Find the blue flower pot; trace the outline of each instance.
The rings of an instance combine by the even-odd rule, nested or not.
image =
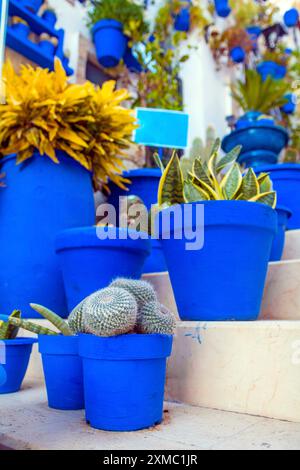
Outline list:
[[[68,304],[70,311],[85,298],[92,293],[109,285],[115,277],[120,277],[140,279],[146,258],[151,253],[151,244],[149,238],[141,239],[139,233],[132,230],[129,231],[125,229],[88,227],[64,231],[58,236],[56,246],[63,275]],[[112,239],[106,238],[108,234]]]
[[[175,16],[174,27],[175,30],[181,32],[188,32],[190,29],[191,16],[190,11],[190,7],[188,4],[187,6],[182,8],[179,13]],[[187,1],[186,4],[190,3],[190,1]]]
[[[136,335],[132,334],[108,338],[98,337],[91,335],[80,335],[79,352],[83,362],[86,420],[94,428],[109,431],[127,432],[147,428],[161,423],[163,416],[163,406],[166,371],[166,360],[171,355],[173,337],[164,335]]]
[[[51,57],[55,55],[56,47],[56,46],[49,41],[47,40],[41,40],[38,44],[38,45],[42,52],[48,56],[52,56]]]
[[[44,2],[44,0],[21,0],[22,6],[23,6],[28,9],[34,13],[37,13],[40,8]]]
[[[222,148],[226,153],[230,152],[235,146],[242,145],[242,151],[239,157],[239,162],[247,167],[255,167],[263,164],[276,163],[280,153],[287,144],[289,139],[289,134],[283,127],[274,125],[269,125],[265,122],[257,121],[256,125],[253,123],[248,127],[238,129],[232,132],[223,139]]]
[[[84,409],[83,373],[82,366],[82,362],[79,356],[79,336],[47,336],[41,335],[39,338],[39,352],[41,353],[49,406],[50,408],[62,410],[77,410]]]
[[[151,242],[152,248],[150,256],[148,257],[147,258],[144,266],[143,273],[146,274],[156,273],[167,272],[167,267],[166,262],[163,251],[162,245],[160,241],[153,238],[152,237]]]
[[[236,63],[240,63],[244,62],[246,55],[246,54],[243,48],[238,46],[233,48],[230,51],[230,56],[232,60]]]
[[[162,173],[160,169],[138,169],[124,172],[123,176],[131,181],[131,184],[128,185],[128,191],[124,191],[114,184],[110,184],[109,188],[110,188],[111,193],[108,199],[109,203],[114,205],[117,208],[119,208],[119,197],[134,195],[138,196],[144,203],[148,210],[152,207],[150,206],[157,203],[157,200],[159,184]]]
[[[127,68],[132,72],[137,73],[141,73],[143,69],[141,65],[133,54],[132,50],[131,48],[127,46],[124,56],[124,62]]]
[[[162,219],[170,217],[174,208],[166,209],[160,213],[158,219],[160,236],[180,318],[184,321],[246,321],[257,320],[259,315],[267,271],[273,240],[276,233],[278,224],[276,211],[266,205],[244,201],[207,201],[203,203],[195,203],[178,206],[176,210],[181,211],[182,223],[172,216],[170,223],[162,227]],[[191,236],[197,232],[199,238],[197,244],[191,245]],[[204,222],[197,212],[202,204],[204,211]],[[204,245],[201,249],[201,235],[204,229]]]
[[[9,25],[10,30],[14,32],[14,34],[21,38],[26,39],[27,39],[30,33],[30,26],[22,23],[17,23],[10,26]]]
[[[55,13],[54,12],[50,10],[47,10],[43,13],[42,18],[42,19],[48,23],[51,27],[54,27],[57,21],[57,17]]]
[[[0,236],[1,256],[0,279],[0,311],[9,314],[15,309],[21,309],[24,318],[42,318],[28,306],[30,302],[34,302],[45,305],[59,314],[66,317],[68,313],[62,277],[55,251],[55,240],[57,233],[65,229],[78,226],[91,225],[95,222],[95,211],[91,177],[90,173],[71,158],[62,153],[57,152],[60,164],[53,163],[48,157],[37,154],[22,164],[16,165],[16,160],[14,155],[0,160],[0,171],[6,174],[6,188],[1,192],[0,203]]]
[[[240,118],[239,118],[235,125],[236,130],[243,129],[253,127],[259,127],[270,126],[274,127],[275,123],[274,119],[270,117],[268,118],[261,118],[262,114],[261,112],[251,111],[250,111],[246,113]]]
[[[300,164],[294,163],[288,163],[286,164],[268,165],[260,166],[255,169],[256,173],[266,172],[270,173],[274,188],[277,192],[278,200],[278,205],[288,207],[292,214],[288,222],[287,228],[290,230],[300,229]]]
[[[231,12],[231,8],[230,8],[228,0],[214,0],[216,11],[218,16],[225,18],[229,16]]]
[[[257,41],[262,32],[262,30],[260,26],[253,25],[246,28],[247,33],[249,34],[253,45],[253,51],[256,51],[257,49]]]
[[[297,105],[296,102],[297,98],[295,94],[291,93],[288,94],[284,97],[289,101],[281,107],[281,111],[288,115],[293,114],[295,113]]]
[[[284,15],[284,22],[287,27],[296,27],[299,22],[299,13],[297,9],[296,8],[292,8],[287,11],[286,12]]]
[[[0,394],[8,394],[18,392],[20,389],[26,373],[32,349],[32,345],[38,341],[32,338],[18,338],[13,340],[4,340],[0,341]]]
[[[287,72],[287,68],[284,66],[272,61],[266,61],[261,63],[257,66],[257,70],[258,72],[265,81],[269,75],[270,76],[274,79],[281,79],[285,78]]]
[[[276,210],[278,217],[278,230],[273,242],[270,259],[271,262],[275,262],[281,260],[284,248],[285,240],[285,233],[287,229],[288,222],[292,215],[292,213],[287,207],[277,205]]]
[[[96,49],[96,53],[99,63],[103,66],[108,68],[112,67],[116,67],[124,56],[126,49],[128,40],[123,31],[123,24],[117,21],[110,19],[103,20],[97,22],[94,26],[92,32]]]

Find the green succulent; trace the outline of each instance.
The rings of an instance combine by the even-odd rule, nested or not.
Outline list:
[[[110,287],[115,287],[124,289],[130,293],[134,297],[136,301],[138,306],[138,311],[146,304],[153,302],[157,302],[157,296],[155,291],[153,287],[149,283],[145,281],[135,280],[123,278],[118,278],[111,283]]]
[[[204,162],[199,158],[195,159],[193,166],[192,171],[188,173],[187,178],[184,178],[178,156],[175,152],[164,172],[160,181],[158,195],[158,206],[169,206],[186,203],[214,200],[242,200],[262,203],[275,208],[276,206],[277,196],[275,191],[273,191],[271,179],[267,173],[263,173],[258,176],[254,173],[253,169],[249,168],[246,172],[242,172],[241,166],[237,163],[237,159],[241,151],[241,146],[236,147],[229,153],[223,157],[219,157],[220,141],[218,138],[213,147],[212,153],[208,163]]]
[[[161,305],[157,302],[149,302],[144,304],[139,313],[137,325],[137,332],[144,334],[165,334],[170,335],[174,334],[176,326],[176,321],[175,317],[165,306]]]
[[[209,126],[206,131],[206,137],[205,144],[201,138],[195,138],[192,145],[189,156],[184,156],[180,161],[182,171],[185,178],[186,178],[189,172],[192,171],[193,165],[196,158],[201,158],[202,162],[207,162],[211,156],[212,150],[216,140],[215,131],[213,127]]]

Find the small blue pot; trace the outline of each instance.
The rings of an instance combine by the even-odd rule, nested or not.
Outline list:
[[[175,30],[181,32],[188,32],[190,29],[191,23],[190,25],[191,19],[190,8],[191,7],[187,6],[182,8],[179,14],[175,16],[174,27]],[[190,1],[185,2],[190,4]]]
[[[214,0],[216,11],[218,15],[219,16],[225,18],[229,16],[231,12],[231,8],[230,8],[228,0]]]
[[[44,2],[44,0],[21,0],[22,6],[28,9],[34,13],[37,13],[40,8]]]
[[[297,98],[295,94],[291,93],[288,94],[284,97],[289,101],[281,107],[281,111],[285,113],[286,114],[290,115],[295,113],[297,105],[296,106],[296,102]]]
[[[16,23],[18,24],[14,24],[9,27],[11,31],[12,31],[19,37],[25,39],[27,39],[30,33],[30,26],[22,23]]]
[[[52,56],[51,57],[55,55],[56,47],[56,46],[49,41],[47,40],[41,40],[38,45],[42,52],[48,56]]]
[[[143,69],[141,65],[133,54],[132,50],[128,45],[127,47],[124,56],[124,62],[127,68],[132,72],[137,73],[141,73]]]
[[[98,337],[91,335],[80,335],[79,352],[83,362],[86,420],[94,428],[109,431],[127,432],[147,428],[161,423],[163,416],[163,406],[166,371],[166,360],[171,355],[173,337],[164,335],[137,335],[133,334],[107,338]]]
[[[262,30],[260,26],[253,25],[246,28],[247,33],[249,34],[253,45],[253,51],[256,51],[257,49],[257,41],[262,32]]]
[[[258,72],[265,81],[269,75],[270,76],[274,79],[281,79],[285,78],[287,72],[287,68],[284,66],[272,61],[266,61],[261,63],[257,66],[257,70]]]
[[[278,200],[278,205],[287,207],[291,211],[292,215],[288,221],[288,225],[287,226],[288,230],[295,230],[300,229],[300,164],[296,163],[288,163],[286,164],[266,165],[255,168],[256,173],[266,172],[270,173],[274,188],[277,192]]]
[[[48,403],[50,408],[62,410],[78,410],[84,408],[83,375],[81,358],[79,356],[79,336],[49,336],[39,335],[39,352],[41,352],[48,399]]]
[[[146,260],[143,271],[144,274],[167,272],[167,267],[166,262],[163,251],[161,242],[160,241],[153,238],[154,239],[151,239],[152,250],[150,255]]]
[[[109,19],[104,19],[97,22],[92,29],[92,34],[96,49],[96,53],[99,63],[106,68],[116,67],[124,56],[126,49],[128,40],[123,31],[123,24],[115,20]]]
[[[108,199],[109,203],[114,205],[117,208],[119,208],[119,197],[134,195],[138,196],[144,203],[148,210],[151,209],[151,205],[157,204],[157,200],[159,184],[162,173],[160,169],[138,169],[124,172],[123,176],[131,181],[131,183],[128,187],[129,191],[124,191],[114,184],[110,184],[111,193]]]
[[[32,338],[31,338],[19,338],[12,340],[0,340],[0,355],[1,359],[0,364],[0,394],[8,394],[18,392],[20,389],[26,373],[32,349],[32,345],[38,341]],[[5,361],[5,364],[1,363]]]
[[[242,145],[242,150],[239,158],[239,162],[247,167],[255,167],[263,164],[276,163],[280,153],[287,144],[289,139],[289,134],[283,127],[274,125],[269,125],[265,122],[257,121],[257,123],[248,127],[238,129],[232,132],[223,139],[222,148],[227,154],[229,152],[238,145]]]
[[[230,56],[232,60],[236,63],[240,63],[244,62],[246,55],[246,54],[243,48],[239,46],[235,47],[230,50]]]
[[[271,262],[275,262],[281,260],[284,248],[285,240],[285,233],[287,229],[288,222],[292,215],[292,212],[287,208],[283,206],[276,206],[276,210],[278,217],[278,230],[273,242],[270,259]]]
[[[164,210],[158,215],[159,232],[180,318],[184,321],[246,321],[257,320],[259,315],[267,271],[273,240],[276,233],[278,224],[276,211],[266,205],[244,201],[207,201],[203,203],[195,203],[178,206],[177,211],[181,210],[182,224],[173,217],[171,223],[162,228],[162,218],[170,216],[174,208]],[[190,234],[198,234],[198,246],[192,249]],[[204,206],[204,221],[197,211]],[[201,234],[204,234],[204,245],[200,250]]]
[[[299,22],[299,13],[297,9],[295,8],[293,8],[289,10],[284,14],[284,22],[287,27],[296,27]]]
[[[54,27],[57,21],[57,17],[55,13],[54,12],[50,10],[47,10],[43,13],[42,18],[42,19],[46,21],[51,27]]]
[[[140,238],[141,234],[132,230],[113,228],[88,227],[64,231],[58,236],[56,246],[57,252],[62,270],[69,309],[69,312],[84,299],[92,293],[109,285],[114,278],[120,277],[140,279],[146,258],[151,253],[151,242],[147,237],[144,239]],[[107,234],[112,238],[108,239]]]

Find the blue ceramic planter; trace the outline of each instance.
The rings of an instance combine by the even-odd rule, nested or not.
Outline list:
[[[127,68],[132,72],[137,73],[141,73],[143,69],[141,65],[136,58],[133,53],[131,48],[127,46],[124,56],[124,62]]]
[[[293,8],[289,10],[284,14],[284,22],[287,27],[296,27],[299,21],[299,13],[297,9],[295,8]]]
[[[72,159],[58,152],[60,164],[55,164],[47,157],[36,154],[30,159],[17,166],[15,156],[6,157],[0,163],[0,173],[5,172],[6,188],[1,192],[0,203],[0,237],[1,255],[0,278],[0,311],[9,314],[15,309],[21,309],[24,318],[42,318],[29,307],[30,301],[45,305],[64,317],[68,315],[62,277],[55,251],[55,240],[57,233],[65,229],[78,226],[91,225],[95,222],[95,213],[93,193],[90,173]]]
[[[27,25],[22,23],[18,23],[10,26],[11,31],[12,31],[19,37],[25,39],[27,39],[30,33],[30,27]]]
[[[124,197],[131,195],[135,195],[139,197],[144,203],[148,210],[152,207],[150,206],[157,203],[157,198],[160,179],[162,174],[160,169],[139,169],[133,170],[124,173],[123,176],[131,181],[131,183],[128,187],[129,191],[124,191],[117,186],[113,184],[110,185],[111,194],[108,199],[109,203],[114,205],[117,208],[119,208],[119,197]]]
[[[260,26],[256,26],[254,25],[246,28],[246,30],[250,36],[253,46],[253,51],[256,51],[257,49],[257,41],[262,32],[262,30]]]
[[[49,407],[61,410],[78,410],[84,408],[83,373],[82,368],[82,362],[79,356],[79,336],[39,336],[39,337],[39,351],[42,355],[42,359]]]
[[[273,242],[270,259],[271,262],[275,262],[281,260],[284,248],[285,240],[285,233],[287,229],[288,222],[292,215],[292,212],[287,208],[283,206],[276,206],[276,210],[278,217],[278,230]]]
[[[257,70],[263,79],[264,80],[266,80],[268,76],[270,76],[274,79],[282,79],[286,76],[287,70],[285,66],[275,63],[277,62],[270,61],[266,61],[261,63],[257,66]]]
[[[43,40],[38,43],[39,47],[43,52],[45,54],[49,56],[55,56],[56,46],[49,41],[47,40]]]
[[[181,32],[188,32],[190,29],[191,16],[190,11],[190,7],[188,4],[191,2],[188,0],[185,2],[188,6],[183,7],[178,15],[175,16],[174,27],[175,30]]]
[[[17,339],[0,341],[0,355],[1,359],[0,364],[0,394],[6,394],[18,392],[20,389],[26,373],[32,349],[32,345],[38,341],[32,338],[19,338]]]
[[[218,15],[219,16],[224,18],[228,17],[231,12],[231,9],[229,5],[229,1],[227,0],[214,0],[216,11]]]
[[[45,0],[21,0],[22,6],[23,6],[28,9],[34,13],[37,13],[44,1]]]
[[[132,334],[108,338],[103,338],[90,335],[80,335],[79,350],[83,362],[86,420],[94,428],[109,431],[117,431],[121,432],[132,431],[147,428],[160,423],[163,418],[163,406],[166,371],[166,360],[170,356],[172,347],[172,336],[156,335],[136,335]]]
[[[154,239],[151,239],[152,250],[150,255],[146,260],[143,271],[144,274],[167,272],[167,267],[166,262],[163,251],[161,242],[160,241],[153,238]]]
[[[62,270],[69,309],[70,311],[85,298],[92,293],[109,285],[115,277],[122,277],[140,279],[145,261],[151,250],[151,244],[149,239],[141,239],[138,232],[112,228],[89,227],[70,230],[63,232],[58,236],[56,245],[60,263]],[[106,238],[108,233],[111,239]]]
[[[123,32],[123,24],[117,21],[108,19],[106,20],[101,20],[94,25],[92,32],[98,60],[101,65],[108,68],[117,66],[122,58],[123,58],[126,50],[128,40]]]
[[[261,118],[262,114],[261,112],[251,111],[250,111],[244,114],[237,122],[236,121],[235,127],[237,130],[242,129],[253,127],[259,127],[270,126],[274,127],[275,123],[274,119],[270,117],[268,118]]]
[[[172,218],[169,226],[161,227],[162,218],[172,214],[172,208],[162,211],[158,217],[160,236],[181,321],[246,321],[257,320],[260,310],[264,287],[273,239],[277,231],[277,212],[266,205],[244,201],[208,201],[179,206],[183,215],[183,225]],[[187,249],[187,244],[191,243],[190,235],[197,232],[199,237],[203,230],[203,219],[196,212],[202,204],[204,208],[204,245],[202,249]],[[189,217],[185,212],[188,208],[191,212]]]
[[[288,222],[287,226],[289,230],[293,230],[300,229],[300,164],[294,163],[287,163],[289,164],[266,165],[257,167],[255,170],[256,173],[266,172],[270,173],[274,188],[277,192],[278,200],[278,205],[287,207],[291,211],[292,215]]]
[[[57,21],[57,17],[55,13],[54,12],[50,10],[47,10],[43,13],[42,18],[42,19],[46,21],[51,27],[54,27]]]
[[[290,115],[295,113],[297,105],[296,102],[297,98],[295,94],[291,93],[288,94],[284,97],[289,101],[281,107],[281,110],[286,114]]]
[[[230,51],[230,56],[232,60],[236,63],[242,63],[245,59],[246,55],[244,49],[241,47],[238,46],[233,48]]]
[[[266,122],[258,121],[255,123],[251,123],[250,127],[240,128],[232,132],[223,139],[222,146],[223,150],[227,153],[231,151],[235,146],[242,145],[242,151],[239,158],[239,162],[249,167],[255,167],[262,164],[276,163],[280,153],[287,144],[289,139],[288,132],[282,127],[271,124],[267,125]]]

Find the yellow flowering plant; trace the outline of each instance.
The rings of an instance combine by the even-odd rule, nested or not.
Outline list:
[[[55,69],[52,73],[46,69],[23,66],[18,75],[10,63],[5,64],[4,81],[6,89],[6,103],[0,106],[0,158],[12,154],[17,154],[17,164],[30,159],[35,151],[39,152],[41,156],[49,157],[54,163],[59,163],[59,151],[62,151],[93,173],[93,179],[95,187],[106,186],[109,179],[123,188],[127,181],[122,176],[123,165],[121,157],[124,152],[131,144],[132,131],[137,127],[135,118],[131,110],[121,106],[122,102],[129,99],[130,95],[126,89],[115,90],[115,81],[107,81],[101,88],[89,82],[82,84],[68,84],[66,73],[58,58],[55,63]]]

